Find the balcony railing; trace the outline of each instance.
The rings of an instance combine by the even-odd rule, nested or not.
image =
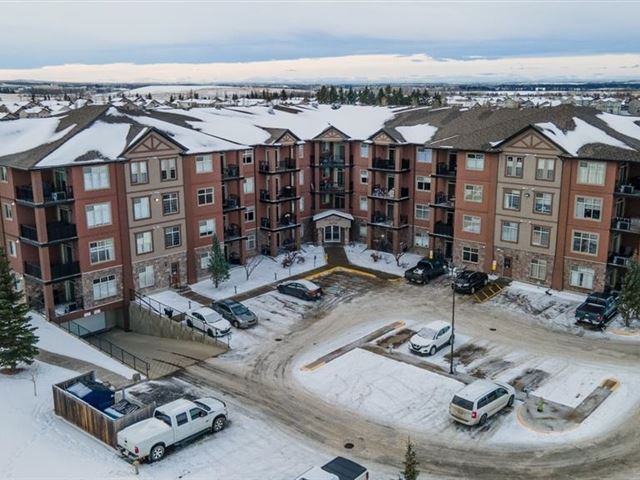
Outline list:
[[[261,227],[268,229],[278,229],[292,227],[297,225],[297,217],[292,214],[283,214],[280,218],[273,222],[268,218],[264,217],[261,218]]]
[[[52,281],[80,274],[80,264],[77,262],[60,263],[51,265],[50,270]],[[33,277],[44,280],[41,267],[41,265],[29,262],[25,262],[24,267],[24,273]]]
[[[237,224],[229,224],[224,230],[224,238],[225,240],[229,240],[241,237],[241,230],[239,225]]]
[[[446,224],[441,222],[437,222],[434,226],[434,234],[444,236],[453,237],[454,231],[454,226],[451,224]]]
[[[258,165],[260,173],[279,173],[288,171],[292,171],[297,169],[296,160],[288,157],[283,160],[280,160],[276,162],[262,161]]]
[[[449,208],[455,208],[455,196],[451,195],[447,195],[443,192],[438,192],[435,196],[434,201],[431,205],[436,207]]]
[[[615,193],[618,194],[628,196],[635,196],[640,197],[640,176],[635,178],[627,181],[623,183],[618,183],[616,186]]]
[[[286,186],[281,188],[279,192],[275,196],[267,190],[260,190],[260,200],[269,202],[296,198],[297,194],[296,188],[292,186]]]
[[[372,164],[371,168],[373,169],[391,171],[397,172],[400,171],[408,171],[410,168],[410,159],[401,159],[399,169],[396,160],[376,157],[372,159]]]
[[[615,217],[612,221],[612,229],[625,232],[634,233],[640,233],[640,218],[620,217]]]
[[[444,162],[441,162],[436,165],[436,174],[440,176],[455,177],[457,172],[456,168],[452,168],[448,163]]]
[[[393,216],[386,215],[381,212],[374,212],[371,217],[371,223],[373,224],[390,227],[396,228],[404,226],[408,224],[408,217],[405,215],[399,215],[397,223]]]
[[[74,224],[62,222],[55,222],[47,224],[47,236],[49,242],[55,241],[59,241],[73,238],[77,237],[77,232],[76,225]]]
[[[337,156],[330,152],[322,152],[320,155],[320,159],[319,166],[328,167],[341,167],[345,166],[345,158],[343,157]]]
[[[239,196],[235,195],[228,195],[227,197],[223,199],[223,210],[228,210],[235,209],[240,207],[240,200]]]
[[[223,170],[223,180],[237,179],[241,177],[240,172],[239,166],[237,165],[227,165]]]
[[[610,253],[608,259],[608,263],[612,265],[623,267],[628,267],[631,262],[633,257],[633,253],[623,252],[618,253]]]
[[[48,205],[49,204],[63,203],[73,200],[73,191],[71,187],[60,188],[48,183],[43,183],[43,200],[42,204]],[[35,200],[32,185],[16,186],[16,200],[26,203],[34,204],[38,204]]]
[[[331,182],[325,182],[320,184],[320,191],[324,193],[344,193],[345,191],[345,185],[341,183]]]
[[[24,262],[24,273],[27,275],[37,278],[42,279],[42,274],[40,265],[28,262]]]
[[[409,197],[409,189],[406,187],[402,187],[398,190],[399,189],[393,188],[388,190],[383,188],[379,185],[375,185],[372,189],[370,196],[372,197],[389,200],[397,200],[404,199]]]
[[[35,226],[31,225],[20,225],[20,236],[25,239],[32,240],[30,241],[38,242],[37,228]]]

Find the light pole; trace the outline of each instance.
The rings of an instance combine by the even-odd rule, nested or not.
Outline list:
[[[451,334],[451,340],[450,344],[451,348],[450,353],[450,374],[455,374],[454,369],[454,353],[455,331],[455,272],[455,268],[453,264],[449,264],[449,272],[451,279],[452,300],[451,321],[451,325],[452,329]]]

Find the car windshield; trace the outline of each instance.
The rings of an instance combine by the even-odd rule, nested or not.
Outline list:
[[[212,312],[210,313],[204,314],[203,316],[206,322],[210,324],[213,324],[219,321],[221,317],[217,314]]]
[[[167,415],[159,411],[156,411],[154,415],[155,418],[160,420],[167,424],[169,426],[171,426],[171,418]]]
[[[435,330],[433,330],[429,328],[422,328],[418,333],[419,336],[423,338],[428,339],[430,340],[434,338],[436,334]]]
[[[470,401],[465,399],[458,396],[454,396],[452,402],[453,404],[466,410],[472,411],[473,409],[473,402]]]
[[[203,403],[196,400],[196,401],[192,402],[194,403],[201,408],[206,411],[208,412],[212,409],[209,406]]]
[[[241,315],[249,313],[249,310],[243,305],[235,305],[231,307],[232,312],[237,315]]]

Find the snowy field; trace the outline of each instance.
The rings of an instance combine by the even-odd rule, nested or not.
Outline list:
[[[326,265],[324,247],[308,244],[302,246],[301,251],[304,263],[295,263],[289,268],[282,268],[283,255],[273,258],[263,256],[261,261],[251,274],[249,280],[246,279],[246,272],[243,266],[234,267],[230,271],[230,279],[221,284],[217,290],[209,278],[203,280],[190,286],[193,291],[209,298],[219,300],[252,290],[272,283],[281,281],[291,276],[297,275]]]
[[[399,267],[393,255],[389,253],[379,252],[367,248],[365,244],[358,243],[351,246],[345,246],[344,248],[350,263],[354,265],[363,267],[378,271],[396,275],[403,276],[406,270],[416,265],[418,261],[422,259],[422,255],[411,253],[407,253],[400,258],[400,265]],[[371,256],[372,253],[377,253],[383,257],[379,261],[374,261]]]

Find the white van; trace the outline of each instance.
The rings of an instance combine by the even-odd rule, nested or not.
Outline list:
[[[449,415],[457,422],[472,426],[477,424],[482,425],[487,422],[487,418],[495,414],[504,408],[513,406],[515,398],[515,389],[511,386],[507,384],[494,382],[486,380],[476,380],[455,394],[449,406]]]

